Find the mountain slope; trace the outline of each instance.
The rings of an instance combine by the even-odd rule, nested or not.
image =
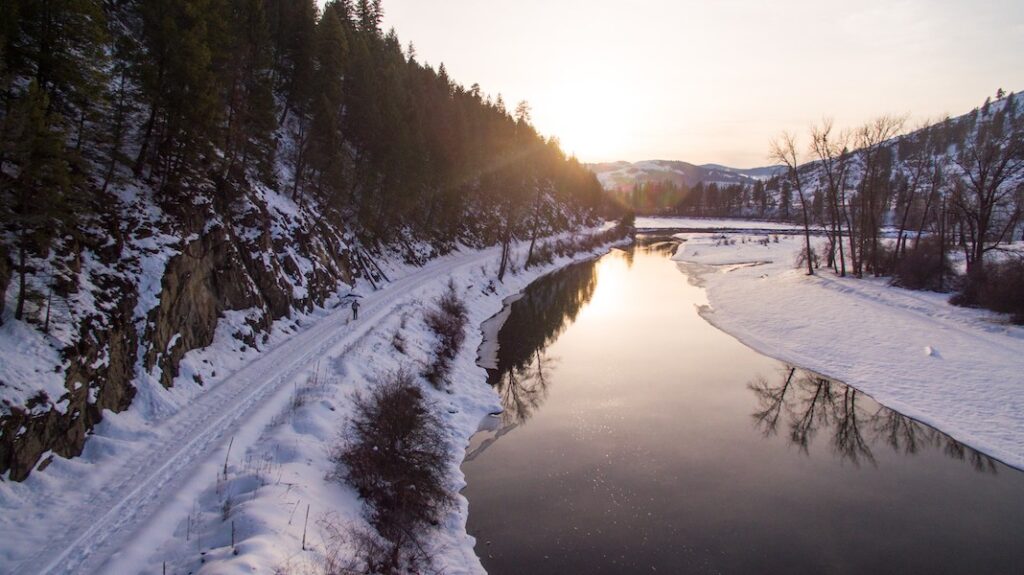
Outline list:
[[[587,165],[598,177],[605,189],[620,191],[630,191],[637,183],[642,184],[650,182],[670,182],[680,186],[692,187],[700,183],[725,185],[742,184],[752,185],[757,181],[767,179],[780,173],[781,167],[767,167],[748,169],[738,169],[715,164],[696,165],[681,161],[653,160],[633,163],[619,162]]]

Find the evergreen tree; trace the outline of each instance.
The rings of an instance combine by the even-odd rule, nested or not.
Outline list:
[[[231,16],[229,20],[231,27],[222,76],[231,79],[226,91],[225,164],[229,170],[237,162],[244,173],[253,162],[262,180],[273,184],[273,163],[276,146],[273,136],[277,126],[271,72],[271,50],[269,28],[265,17],[263,0],[230,0]]]
[[[161,190],[169,184],[177,184],[182,177],[194,169],[199,158],[209,155],[212,142],[216,134],[219,111],[218,86],[214,75],[211,26],[216,27],[216,0],[166,0],[159,2],[143,2],[140,6],[143,23],[144,50],[140,63],[143,91],[149,102],[149,115],[144,127],[143,143],[135,166],[138,174],[147,163],[161,175]],[[155,139],[157,145],[156,154],[150,158],[150,142]]]
[[[309,163],[315,174],[317,191],[322,195],[342,188],[342,157],[343,147],[340,120],[343,104],[343,80],[346,55],[348,51],[344,29],[336,11],[328,9],[317,27],[317,49],[316,98],[313,109],[312,131],[309,143]]]
[[[379,35],[380,31],[380,25],[383,18],[383,14],[380,0],[358,0],[356,8],[356,16],[360,32],[373,35]]]
[[[293,109],[297,109],[300,116],[308,110],[308,105],[312,98],[314,67],[317,9],[314,0],[269,0],[268,19],[274,50],[274,67],[278,90],[284,94],[285,102],[281,117],[282,122]],[[336,2],[329,5],[331,7],[340,4]]]
[[[10,14],[5,15],[2,27],[7,38],[4,54],[7,63],[13,73],[33,78],[39,88],[46,93],[51,107],[62,115],[76,120],[99,97],[105,80],[103,70],[106,60],[103,48],[106,36],[106,21],[100,0],[18,0],[11,3]],[[5,1],[4,12],[8,10]]]
[[[11,136],[16,143],[10,156],[11,163],[17,166],[17,175],[3,195],[1,214],[6,228],[14,232],[16,238],[17,260],[16,269],[20,277],[15,317],[22,320],[29,291],[26,278],[34,271],[27,262],[30,256],[42,256],[48,251],[55,234],[66,228],[72,217],[72,176],[64,144],[64,135],[55,121],[55,115],[51,112],[49,98],[34,79],[30,84],[26,94],[11,113]]]

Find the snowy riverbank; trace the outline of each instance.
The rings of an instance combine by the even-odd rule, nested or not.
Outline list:
[[[760,352],[840,380],[867,393],[886,406],[935,427],[969,446],[1024,470],[1024,328],[1009,324],[1004,316],[980,310],[959,308],[948,304],[949,294],[911,291],[889,286],[885,279],[840,278],[827,269],[811,277],[794,265],[803,238],[788,235],[763,243],[755,241],[767,236],[729,236],[737,242],[723,242],[718,234],[680,234],[685,241],[674,257],[692,280],[707,289],[709,305],[699,310],[705,319]]]
[[[501,405],[475,358],[483,336],[478,326],[502,309],[503,301],[545,273],[607,251],[607,245],[528,270],[516,269],[501,283],[494,280],[501,248],[460,251],[420,267],[391,268],[392,282],[377,292],[361,287],[364,295],[358,321],[344,305],[280,323],[260,350],[224,353],[232,339],[195,353],[194,362],[214,364],[220,375],[180,413],[154,423],[135,410],[107,416],[79,459],[56,459],[44,473],[35,473],[25,483],[0,482],[0,499],[7,519],[0,521],[0,564],[19,572],[192,573],[322,573],[326,565],[341,565],[353,555],[358,542],[350,533],[368,527],[354,489],[328,477],[333,468],[329,457],[351,412],[353,395],[367,391],[378,377],[403,367],[418,373],[432,357],[435,338],[422,319],[451,281],[470,309],[466,342],[454,363],[448,389],[436,390],[424,384],[426,396],[446,425],[453,492],[464,486],[460,466],[467,443],[485,417]],[[462,498],[424,544],[437,569],[446,573],[482,573],[472,540],[466,533],[467,504]],[[516,262],[525,261],[526,243],[514,247]]]

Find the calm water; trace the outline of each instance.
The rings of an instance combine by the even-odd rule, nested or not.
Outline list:
[[[861,392],[759,355],[701,320],[694,308],[706,300],[668,257],[673,244],[649,239],[644,246],[567,269],[534,284],[516,304],[500,335],[500,367],[489,375],[503,399],[507,411],[474,439],[465,462],[470,533],[477,538],[477,551],[489,573],[1024,573],[1024,474],[968,449],[932,429],[882,407]]]

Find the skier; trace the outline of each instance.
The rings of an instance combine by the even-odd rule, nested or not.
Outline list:
[[[358,320],[358,313],[360,305],[358,300],[353,300],[351,306],[353,313],[353,320]]]

